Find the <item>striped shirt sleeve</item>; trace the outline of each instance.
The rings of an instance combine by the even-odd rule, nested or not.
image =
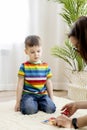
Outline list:
[[[51,78],[52,77],[52,73],[50,67],[48,67],[47,70],[47,78]]]
[[[24,64],[21,64],[21,65],[18,72],[18,76],[23,76],[24,78],[25,75]]]

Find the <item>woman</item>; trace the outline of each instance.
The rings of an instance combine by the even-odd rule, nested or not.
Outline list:
[[[70,116],[74,114],[78,109],[87,109],[87,101],[81,101],[79,102],[75,102],[67,104],[61,109],[63,111],[61,116],[57,117],[56,120],[56,125],[61,126],[67,128],[74,128],[76,129],[82,127],[87,126],[87,115],[79,117],[80,118],[75,118],[71,119]],[[69,37],[70,40],[75,47],[76,49],[82,57],[86,63],[87,61],[87,17],[85,16],[81,16],[75,23],[68,37]]]

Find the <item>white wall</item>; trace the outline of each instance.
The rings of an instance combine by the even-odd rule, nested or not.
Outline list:
[[[18,17],[16,20],[16,24],[18,19],[18,25],[17,23],[15,28],[15,20],[12,20],[12,22],[14,22],[13,26],[14,24],[15,33],[8,30],[8,36],[12,35],[12,43],[9,49],[8,46],[4,46],[7,48],[3,49],[4,48],[0,49],[0,90],[16,89],[17,78],[17,74],[19,67],[22,62],[26,60],[26,56],[24,53],[24,40],[23,40],[25,36],[32,34],[34,34],[38,35],[42,38],[43,46],[43,55],[42,59],[47,62],[48,62],[52,70],[53,76],[52,80],[54,85],[54,89],[65,89],[65,83],[64,70],[65,64],[63,64],[63,62],[56,58],[51,55],[51,49],[54,45],[58,44],[59,45],[63,45],[63,44],[65,37],[66,30],[66,26],[62,18],[59,14],[61,11],[61,7],[58,3],[46,0],[27,0],[28,3],[27,4],[29,4],[29,9],[28,11],[28,7],[26,10],[26,12],[30,11],[29,12],[29,18],[25,17],[28,16],[28,12],[24,14],[27,16],[23,17],[25,16]],[[25,4],[22,11],[27,7],[26,4]],[[17,9],[16,6],[16,3],[14,8]],[[21,37],[19,38],[18,39],[18,34]],[[26,29],[22,29],[22,25],[24,28]],[[20,6],[21,2],[21,0],[19,3]],[[25,20],[23,23],[22,19]],[[16,31],[17,31],[17,38],[16,35]],[[16,18],[16,14],[13,15],[15,15],[15,19]],[[10,30],[10,26],[9,24],[9,28]],[[22,30],[17,30],[19,29],[21,29]],[[17,11],[16,9],[16,13],[17,13]],[[21,26],[20,27],[20,28],[17,27]],[[1,40],[0,43],[1,45]],[[36,2],[36,6],[35,4]],[[22,20],[22,24],[21,22]],[[21,39],[22,37],[22,41]]]
[[[44,1],[43,3],[43,7],[41,6],[40,5],[40,10],[41,14],[39,15],[40,19],[39,24],[39,29],[41,33],[40,35],[44,37],[42,37],[43,39],[43,60],[47,61],[49,64],[51,68],[53,73],[53,77],[52,79],[54,87],[54,89],[65,89],[65,83],[64,68],[65,64],[60,60],[51,55],[51,48],[55,45],[63,45],[64,43],[65,38],[66,34],[65,35],[66,31],[66,26],[62,18],[62,17],[58,14],[62,11],[61,6],[54,2],[49,2],[47,5]],[[46,10],[43,8],[47,6]],[[42,27],[42,23],[44,23],[43,25]],[[44,27],[46,28],[41,28]],[[44,16],[46,17],[43,17]]]

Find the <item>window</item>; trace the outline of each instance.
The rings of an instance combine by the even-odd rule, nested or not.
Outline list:
[[[25,37],[28,32],[29,28],[29,6],[28,2],[29,4],[28,0],[1,0],[0,3],[0,48],[6,48],[11,47],[11,45],[15,43],[18,44],[16,43],[21,43],[21,42],[23,43]]]

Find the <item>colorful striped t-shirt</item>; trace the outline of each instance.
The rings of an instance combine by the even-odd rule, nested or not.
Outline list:
[[[23,76],[24,78],[24,88],[23,86],[24,91],[31,92],[29,93],[42,94],[47,94],[46,81],[48,78],[52,77],[51,69],[49,67],[47,63],[43,63],[43,62],[37,64],[31,63],[28,61],[26,62],[21,64],[18,74],[18,76]]]

